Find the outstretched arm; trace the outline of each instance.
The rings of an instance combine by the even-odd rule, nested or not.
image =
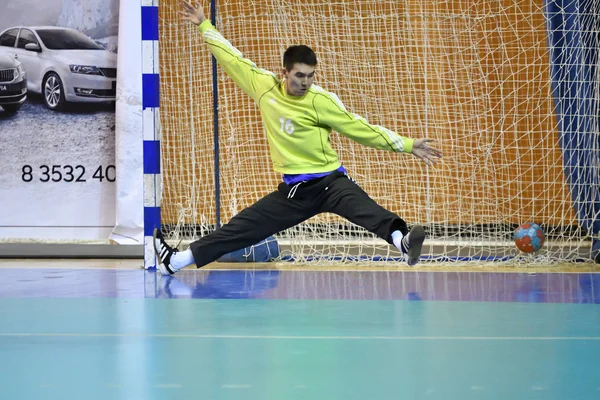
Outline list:
[[[418,139],[416,140],[401,136],[394,132],[381,126],[368,123],[365,118],[347,111],[345,107],[336,95],[322,90],[322,93],[317,94],[315,98],[315,106],[320,124],[327,126],[335,130],[341,134],[357,142],[367,146],[390,151],[411,153],[428,165],[433,165],[437,163],[443,154],[438,150],[429,146],[431,139]]]
[[[184,0],[182,2],[182,10],[178,12],[182,17],[182,19],[188,21],[197,26],[202,34],[203,39],[218,62],[226,72],[242,90],[255,99],[257,94],[269,89],[273,85],[277,83],[277,78],[272,72],[258,68],[253,62],[243,56],[241,52],[237,49],[226,39],[220,34],[205,16],[201,5],[197,1],[193,4]]]

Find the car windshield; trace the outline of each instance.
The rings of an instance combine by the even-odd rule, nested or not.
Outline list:
[[[82,33],[73,30],[53,29],[38,29],[37,32],[41,40],[48,49],[57,50],[103,50],[103,48]]]

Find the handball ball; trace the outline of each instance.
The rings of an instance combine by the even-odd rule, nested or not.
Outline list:
[[[516,246],[522,251],[528,253],[533,253],[538,251],[543,245],[545,240],[545,236],[542,228],[538,225],[534,223],[526,223],[519,226],[516,230],[514,234],[514,238]]]

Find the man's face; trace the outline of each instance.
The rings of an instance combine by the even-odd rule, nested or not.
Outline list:
[[[311,66],[301,63],[295,63],[291,71],[283,70],[283,74],[286,79],[285,88],[288,95],[301,96],[305,95],[312,84],[313,84],[315,76],[315,66]]]

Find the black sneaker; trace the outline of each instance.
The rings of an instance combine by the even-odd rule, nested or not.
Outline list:
[[[409,233],[406,238],[402,238],[407,240],[405,242],[407,250],[406,252],[407,256],[407,263],[410,267],[416,265],[419,261],[422,250],[422,246],[425,239],[425,232],[423,227],[419,225],[414,225],[411,229]]]
[[[157,268],[162,275],[173,275],[175,272],[175,270],[171,268],[171,264],[170,262],[171,258],[178,250],[175,248],[173,248],[167,244],[161,231],[155,228],[153,234],[153,242],[155,253],[159,260],[159,265],[158,263]]]

